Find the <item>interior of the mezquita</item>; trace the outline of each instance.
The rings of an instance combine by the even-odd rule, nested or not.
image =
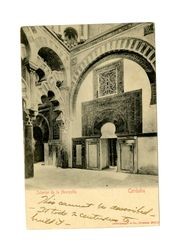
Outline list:
[[[25,178],[34,177],[34,164],[38,162],[44,162],[44,166],[49,165],[53,167],[68,168],[75,168],[104,171],[109,168],[113,168],[117,172],[158,175],[157,156],[156,84],[155,69],[155,58],[154,27],[153,23],[128,23],[126,24],[106,24],[46,26],[29,26],[21,28],[21,54],[22,76],[22,92],[24,135],[25,169]]]

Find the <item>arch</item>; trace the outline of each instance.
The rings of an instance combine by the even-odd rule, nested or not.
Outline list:
[[[115,123],[108,122],[104,124],[101,128],[101,132],[102,136],[99,138],[117,138],[116,133],[115,135],[116,129],[116,128],[114,124]]]
[[[38,51],[38,55],[42,58],[43,58],[43,59],[51,69],[53,72],[53,70],[60,71],[64,69],[64,67],[62,62],[60,58],[51,48],[47,47],[43,47]]]
[[[35,40],[37,48],[38,48],[36,54],[36,63],[40,69],[44,70],[46,80],[51,82],[52,81],[53,81],[55,85],[57,81],[62,81],[64,86],[67,82],[67,79],[68,75],[66,74],[66,70],[67,66],[66,63],[67,58],[64,53],[61,52],[61,50],[59,54],[59,49],[56,49],[59,47],[56,47],[54,43],[50,43],[49,39],[45,39],[44,37],[38,40],[40,40],[41,41]],[[45,43],[46,40],[46,45]]]
[[[72,87],[70,95],[71,97],[71,112],[74,113],[76,104],[77,95],[82,82],[85,76],[95,67],[102,61],[100,60],[106,60],[107,57],[114,57],[118,56],[132,60],[139,64],[145,71],[149,79],[151,86],[151,100],[150,104],[156,104],[156,93],[155,70],[155,48],[147,42],[143,40],[136,38],[120,38],[115,40],[109,41],[105,43],[96,49],[89,53],[79,65],[74,73],[72,80]]]
[[[43,142],[48,142],[48,140],[57,139],[59,139],[60,134],[59,133],[59,128],[61,119],[61,115],[63,112],[60,107],[60,103],[56,98],[55,100],[55,95],[53,91],[49,90],[46,95],[42,95],[41,98],[41,103],[39,103],[38,108],[39,113],[38,114],[35,121],[34,125],[38,126],[43,129],[42,130],[46,132],[46,135],[48,135],[48,139],[47,139]],[[46,126],[41,126],[44,125]],[[48,125],[48,130],[47,128]],[[46,125],[45,123],[46,121]]]
[[[38,81],[40,82],[44,80],[45,76],[45,72],[40,68],[39,67],[36,71],[36,73],[38,76]]]
[[[39,113],[37,114],[39,115],[37,115],[35,120],[33,124],[33,127],[37,127],[40,128],[42,132],[43,142],[48,142],[50,134],[50,128],[49,123],[47,119],[43,114]]]
[[[62,69],[65,71],[68,65],[68,54],[66,50],[59,42],[55,43],[55,41],[51,40],[50,37],[43,35],[45,36],[39,36],[35,38],[34,43],[35,47],[33,49],[34,54],[33,55],[35,61],[34,62],[36,61],[38,56],[38,52],[43,48],[48,48],[52,50],[60,59],[62,63],[64,68]],[[41,29],[43,28],[39,27],[37,28],[41,28]],[[47,32],[46,30],[45,32]]]
[[[78,33],[73,27],[67,27],[64,31],[64,39],[65,45],[66,43],[68,47],[71,48],[77,45]]]
[[[57,87],[55,84],[51,84],[47,82],[44,83],[46,84],[42,83],[43,84],[43,88],[40,88],[40,90],[36,89],[38,90],[37,92],[36,103],[41,104],[46,100],[48,99],[49,100],[54,99],[54,96],[56,99],[57,97],[60,104],[60,109],[64,111],[65,109],[65,105],[64,98],[61,93],[61,92]],[[43,97],[43,102],[42,101],[42,95]]]
[[[124,134],[128,132],[128,128],[127,123],[123,115],[123,114],[120,113],[119,110],[108,109],[103,112],[97,115],[94,119],[93,127],[94,135],[101,135],[101,129],[104,124],[108,123],[112,123],[115,125],[116,131],[114,131],[118,134]]]
[[[68,39],[73,39],[77,40],[78,36],[78,33],[76,29],[72,27],[67,27],[64,31],[64,36],[65,38],[68,37]]]
[[[32,68],[36,70],[39,68],[45,73],[45,77],[51,79],[52,77],[56,80],[63,80],[64,85],[68,82],[67,79],[69,77],[67,73],[66,72],[67,67],[68,69],[69,58],[69,54],[67,50],[57,41],[50,38],[51,34],[46,32],[49,32],[46,28],[42,26],[37,26],[39,27],[35,27],[35,33],[32,28],[33,27],[22,27],[21,29],[25,34],[27,39],[22,39],[24,40],[26,44],[28,41],[29,47],[29,51],[31,51],[27,54],[29,55],[28,60],[29,64]],[[46,60],[49,62],[49,61],[53,61],[52,66],[50,62],[50,66],[49,68],[49,64],[45,63],[44,58],[44,54],[42,57],[38,55],[39,51],[44,48],[48,48],[50,52],[48,57],[51,56],[53,57],[52,60]],[[63,79],[61,79],[61,72],[63,72]],[[42,35],[38,36],[37,37],[38,31],[41,31],[38,33]],[[62,68],[60,72],[59,70],[60,67]],[[59,67],[59,62],[58,64],[59,61],[61,66]],[[54,56],[55,53],[55,58]]]
[[[49,90],[47,94],[48,96],[49,101],[50,100],[55,97],[55,95],[53,91]]]
[[[37,70],[42,70],[40,71],[44,73],[44,75],[39,81],[39,83],[45,82],[45,86],[49,82],[51,87],[52,85],[58,89],[59,89],[59,82],[61,83],[60,87],[65,84],[66,84],[66,77],[65,70],[59,70],[61,71],[53,70],[52,72],[52,70],[49,66],[44,60],[45,59],[41,58],[38,54],[37,58],[37,62],[38,68]],[[39,72],[36,73],[39,75]]]

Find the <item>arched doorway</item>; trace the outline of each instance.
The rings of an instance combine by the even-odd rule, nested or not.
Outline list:
[[[113,122],[108,122],[104,124],[103,124],[101,128],[100,146],[101,154],[101,169],[109,169],[117,171],[117,148],[116,150],[117,143],[116,128]]]
[[[35,142],[34,145],[34,163],[41,162],[45,161],[44,160],[44,151],[43,136],[42,131],[40,127],[35,126],[33,129],[33,134]]]
[[[45,161],[44,160],[45,155],[44,151],[44,147],[45,143],[48,143],[49,137],[49,126],[48,122],[43,115],[39,113],[36,118],[33,125],[33,130],[34,148],[34,163],[41,162]]]

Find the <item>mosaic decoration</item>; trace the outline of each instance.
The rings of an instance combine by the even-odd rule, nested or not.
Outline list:
[[[111,122],[115,124],[116,128],[116,132],[118,135],[131,134],[138,134],[142,133],[142,90],[134,90],[136,91],[127,92],[115,95],[112,99],[110,96],[86,102],[82,104],[82,136],[101,136],[101,126],[107,122]]]

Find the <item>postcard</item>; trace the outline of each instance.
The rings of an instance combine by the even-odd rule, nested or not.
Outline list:
[[[81,24],[38,26],[23,26],[20,31],[21,37],[22,96],[24,140],[24,162],[26,205],[26,224],[28,229],[95,228],[102,228],[150,226],[159,226],[158,158],[157,123],[156,67],[155,62],[155,27],[153,22],[143,22],[145,23],[97,24]]]

